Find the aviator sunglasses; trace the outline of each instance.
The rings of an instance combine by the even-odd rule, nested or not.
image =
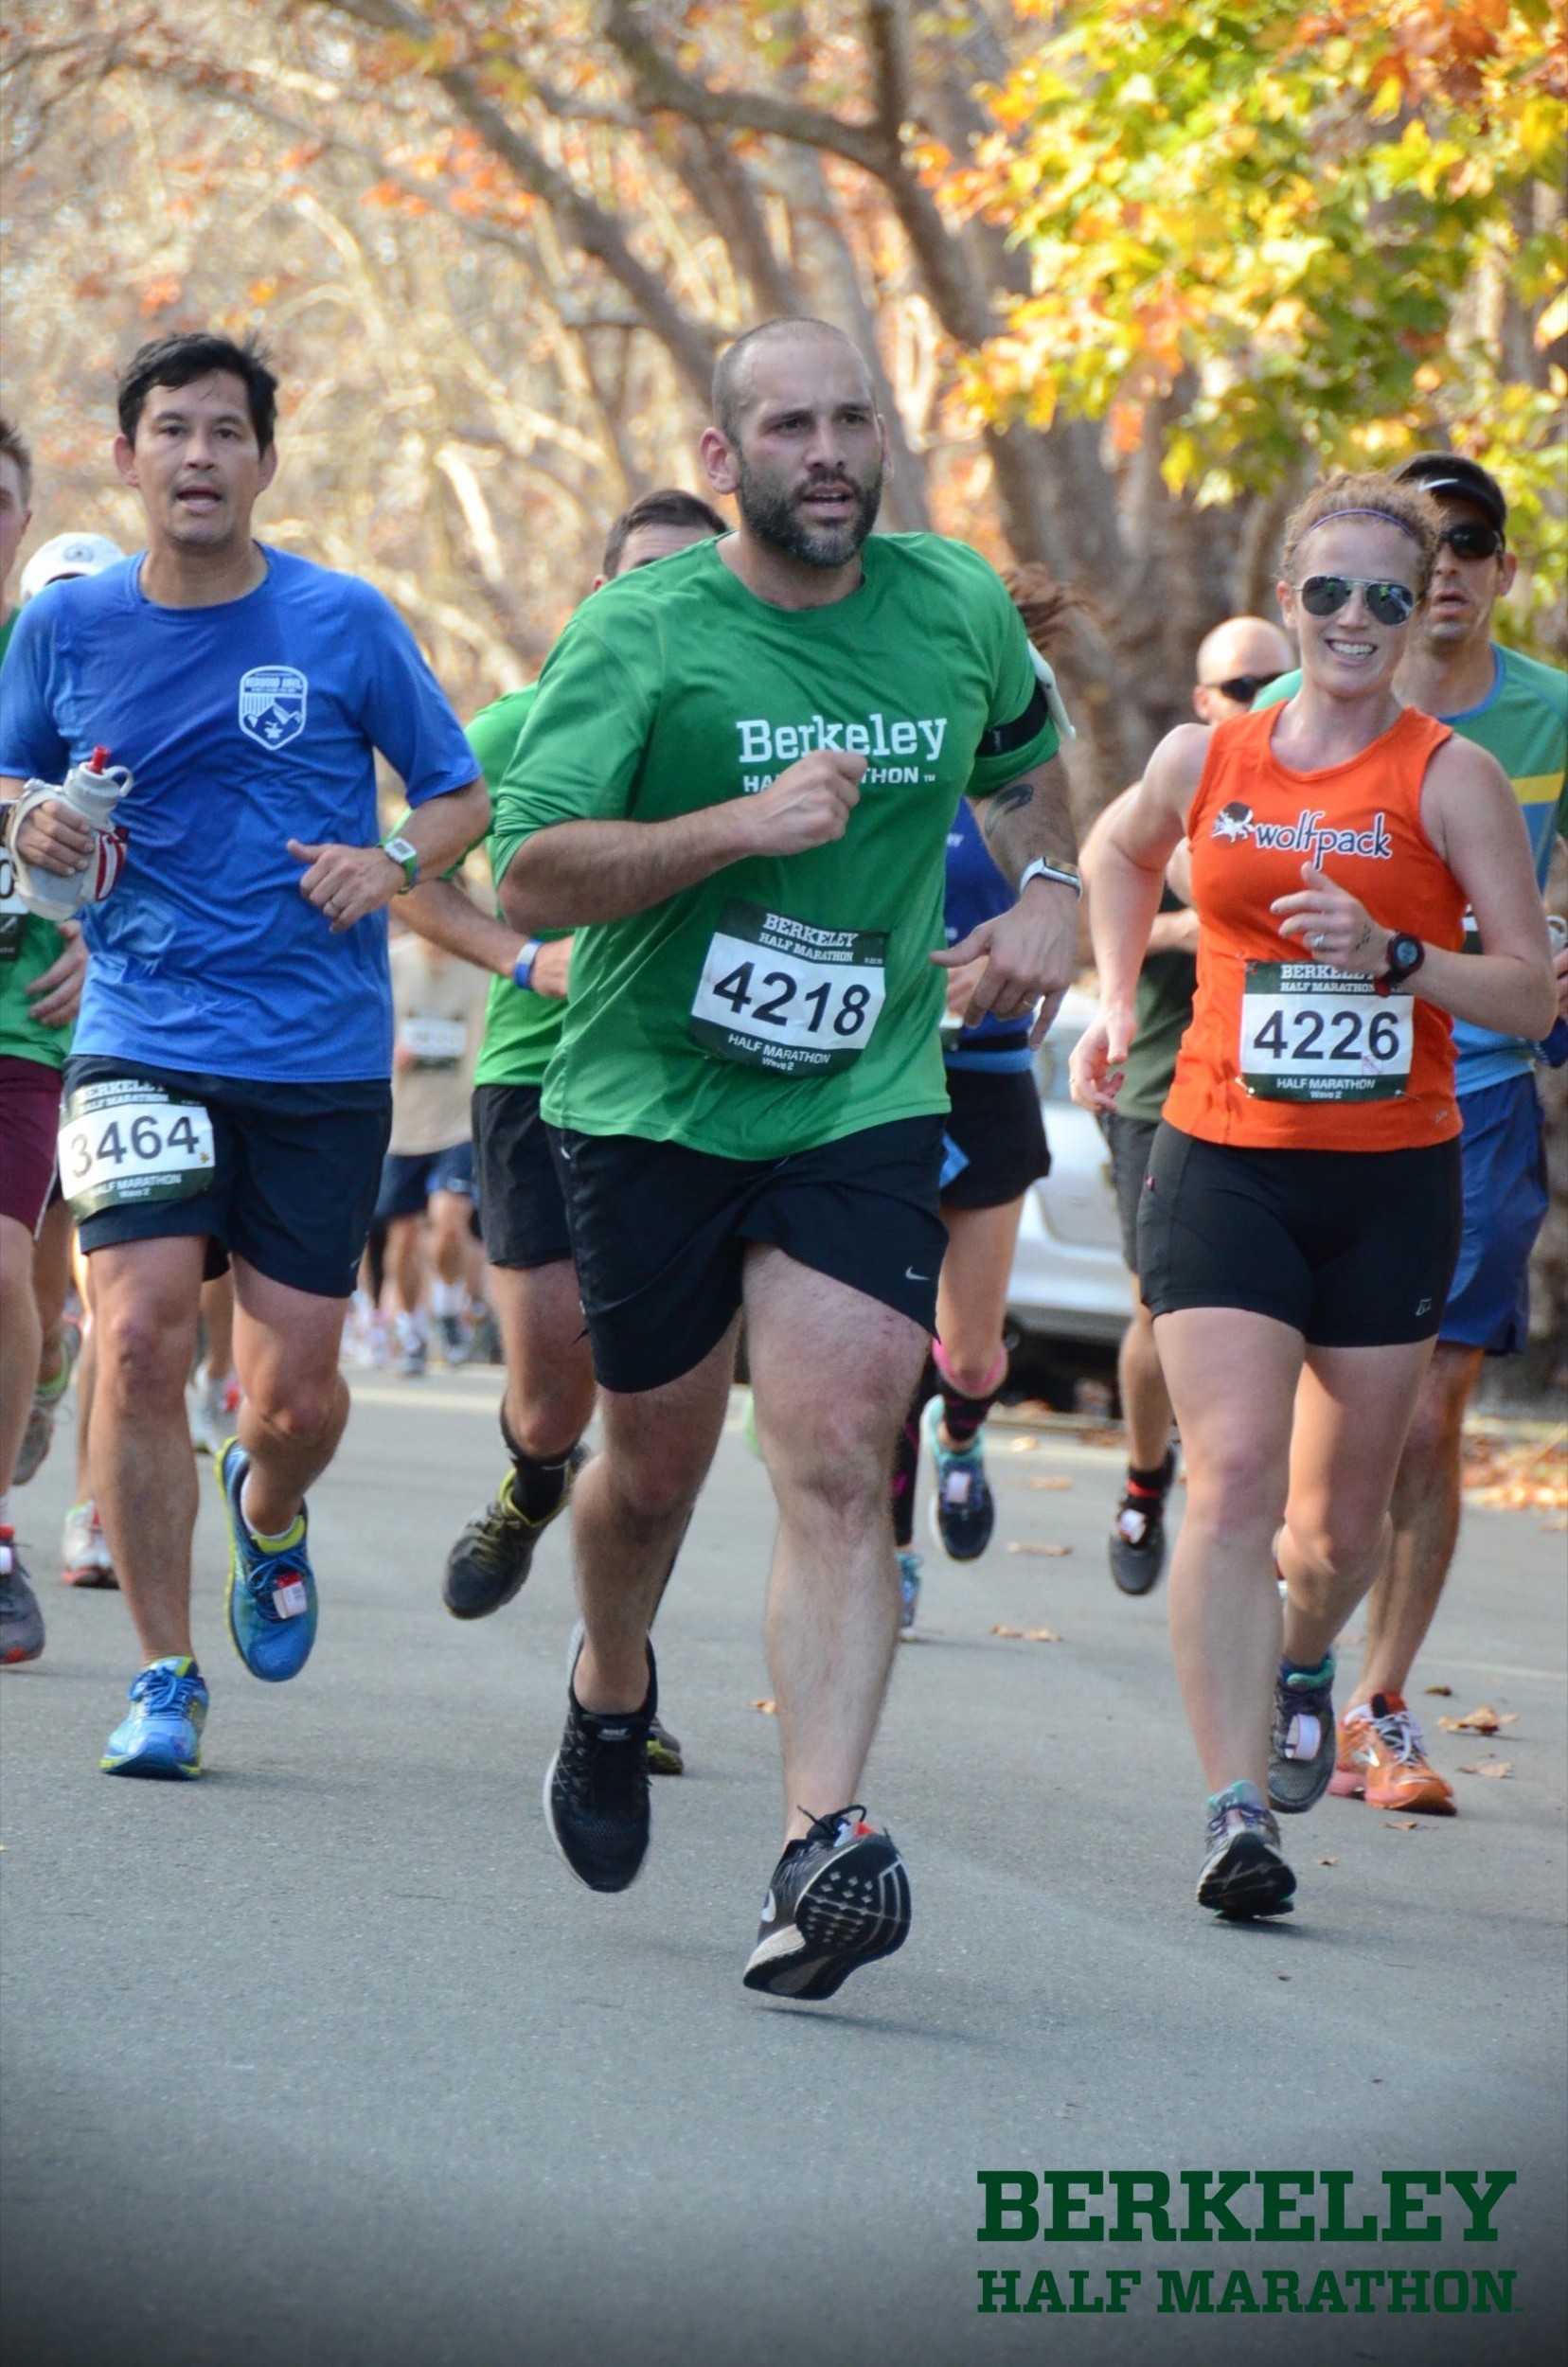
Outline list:
[[[1234,703],[1249,705],[1260,691],[1281,678],[1281,668],[1265,673],[1245,674],[1203,685],[1217,688],[1228,700]]]
[[[1387,628],[1407,624],[1417,604],[1417,596],[1408,586],[1395,581],[1347,578],[1336,575],[1316,575],[1309,577],[1297,587],[1302,605],[1309,614],[1321,619],[1334,614],[1346,604],[1357,587],[1364,591],[1367,610],[1375,620]]]

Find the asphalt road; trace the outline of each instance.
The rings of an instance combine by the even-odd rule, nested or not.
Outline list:
[[[625,2367],[999,2361],[1539,2361],[1560,2357],[1564,2296],[1564,1550],[1537,1516],[1475,1510],[1420,1682],[1453,1687],[1422,1710],[1518,1713],[1499,1737],[1436,1736],[1446,1768],[1510,1761],[1506,1780],[1459,1776],[1460,1819],[1411,1828],[1334,1800],[1292,1828],[1301,1907],[1278,1926],[1223,1928],[1192,1904],[1203,1791],[1174,1696],[1161,1600],[1117,1597],[1103,1564],[1115,1457],[1063,1433],[994,1433],[1000,1541],[977,1568],[929,1562],[922,1639],[901,1651],[869,1794],[910,1860],[917,1921],[908,1948],[816,2009],[770,2004],[739,1986],[781,1809],[759,1617],[772,1501],[733,1419],[660,1622],[663,1704],[690,1772],[655,1788],[655,1842],[640,1883],[616,1900],[579,1891],[549,1849],[538,1789],[559,1731],[570,1598],[564,1539],[552,1536],[519,1603],[476,1629],[451,1623],[436,1597],[444,1545],[499,1474],[490,1373],[362,1382],[344,1454],[312,1506],[324,1620],[312,1667],[287,1689],[249,1681],[222,1629],[222,1522],[208,1479],[198,1542],[198,1649],[214,1689],[204,1781],[184,1789],[107,1781],[95,1764],[134,1664],[123,1606],[53,1583],[69,1439],[18,1503],[51,1628],[45,1659],[3,1677],[5,2356],[33,2367],[543,2367],[600,2358]],[[1445,2189],[1436,2242],[978,2243],[982,2170],[1165,2172],[1239,2169],[1354,2169],[1353,2213],[1386,2222],[1385,2171],[1514,2170],[1490,2248],[1459,2241],[1466,2214]],[[1247,2314],[1161,2311],[1160,2271],[1198,2266],[1261,2303],[1269,2269],[1332,2272],[1350,2313]],[[1050,2269],[1067,2311],[978,2315],[981,2269]],[[1513,2315],[1465,2313],[1478,2266],[1513,2272]],[[1142,2272],[1118,2317],[1094,2313],[1111,2267]],[[1425,2284],[1346,2286],[1348,2272],[1420,2269]],[[1059,1644],[996,1636],[1048,1624]]]

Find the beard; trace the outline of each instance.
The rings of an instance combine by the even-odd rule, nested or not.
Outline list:
[[[837,525],[812,523],[799,508],[800,496],[775,474],[755,469],[741,453],[736,502],[749,528],[761,541],[810,567],[828,569],[839,567],[854,557],[871,531],[879,512],[882,490],[881,465],[866,484],[846,477],[828,481],[850,486],[854,496],[853,507]]]

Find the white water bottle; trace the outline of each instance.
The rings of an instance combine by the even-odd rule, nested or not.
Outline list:
[[[133,787],[134,777],[127,767],[110,764],[108,749],[98,745],[85,763],[73,764],[61,786],[31,779],[17,803],[9,831],[9,845],[19,890],[32,914],[57,921],[70,919],[86,907],[102,901],[119,878],[126,857],[125,830],[114,824],[114,812]],[[62,803],[92,826],[95,846],[80,870],[63,876],[27,863],[18,850],[17,838],[27,814],[48,800]]]

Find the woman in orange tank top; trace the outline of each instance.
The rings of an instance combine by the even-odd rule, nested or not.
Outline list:
[[[1545,1034],[1557,1007],[1548,946],[1524,827],[1506,774],[1490,756],[1396,700],[1391,682],[1434,566],[1441,516],[1428,495],[1379,475],[1338,475],[1315,490],[1287,523],[1278,597],[1302,653],[1302,688],[1283,706],[1168,735],[1100,848],[1092,917],[1101,1003],[1072,1060],[1075,1098],[1108,1111],[1131,1038],[1136,976],[1169,857],[1186,835],[1201,932],[1197,998],[1149,1163],[1139,1222],[1139,1267],[1189,1474],[1186,1511],[1171,1564],[1170,1618],[1177,1673],[1211,1796],[1199,1901],[1238,1919],[1287,1911],[1295,1887],[1272,1811],[1301,1812],[1322,1796],[1334,1768],[1333,1641],[1380,1567],[1397,1462],[1434,1344],[1458,1242],[1460,1176],[1450,1014],[1525,1038]],[[1483,952],[1459,952],[1466,905],[1474,913]]]

